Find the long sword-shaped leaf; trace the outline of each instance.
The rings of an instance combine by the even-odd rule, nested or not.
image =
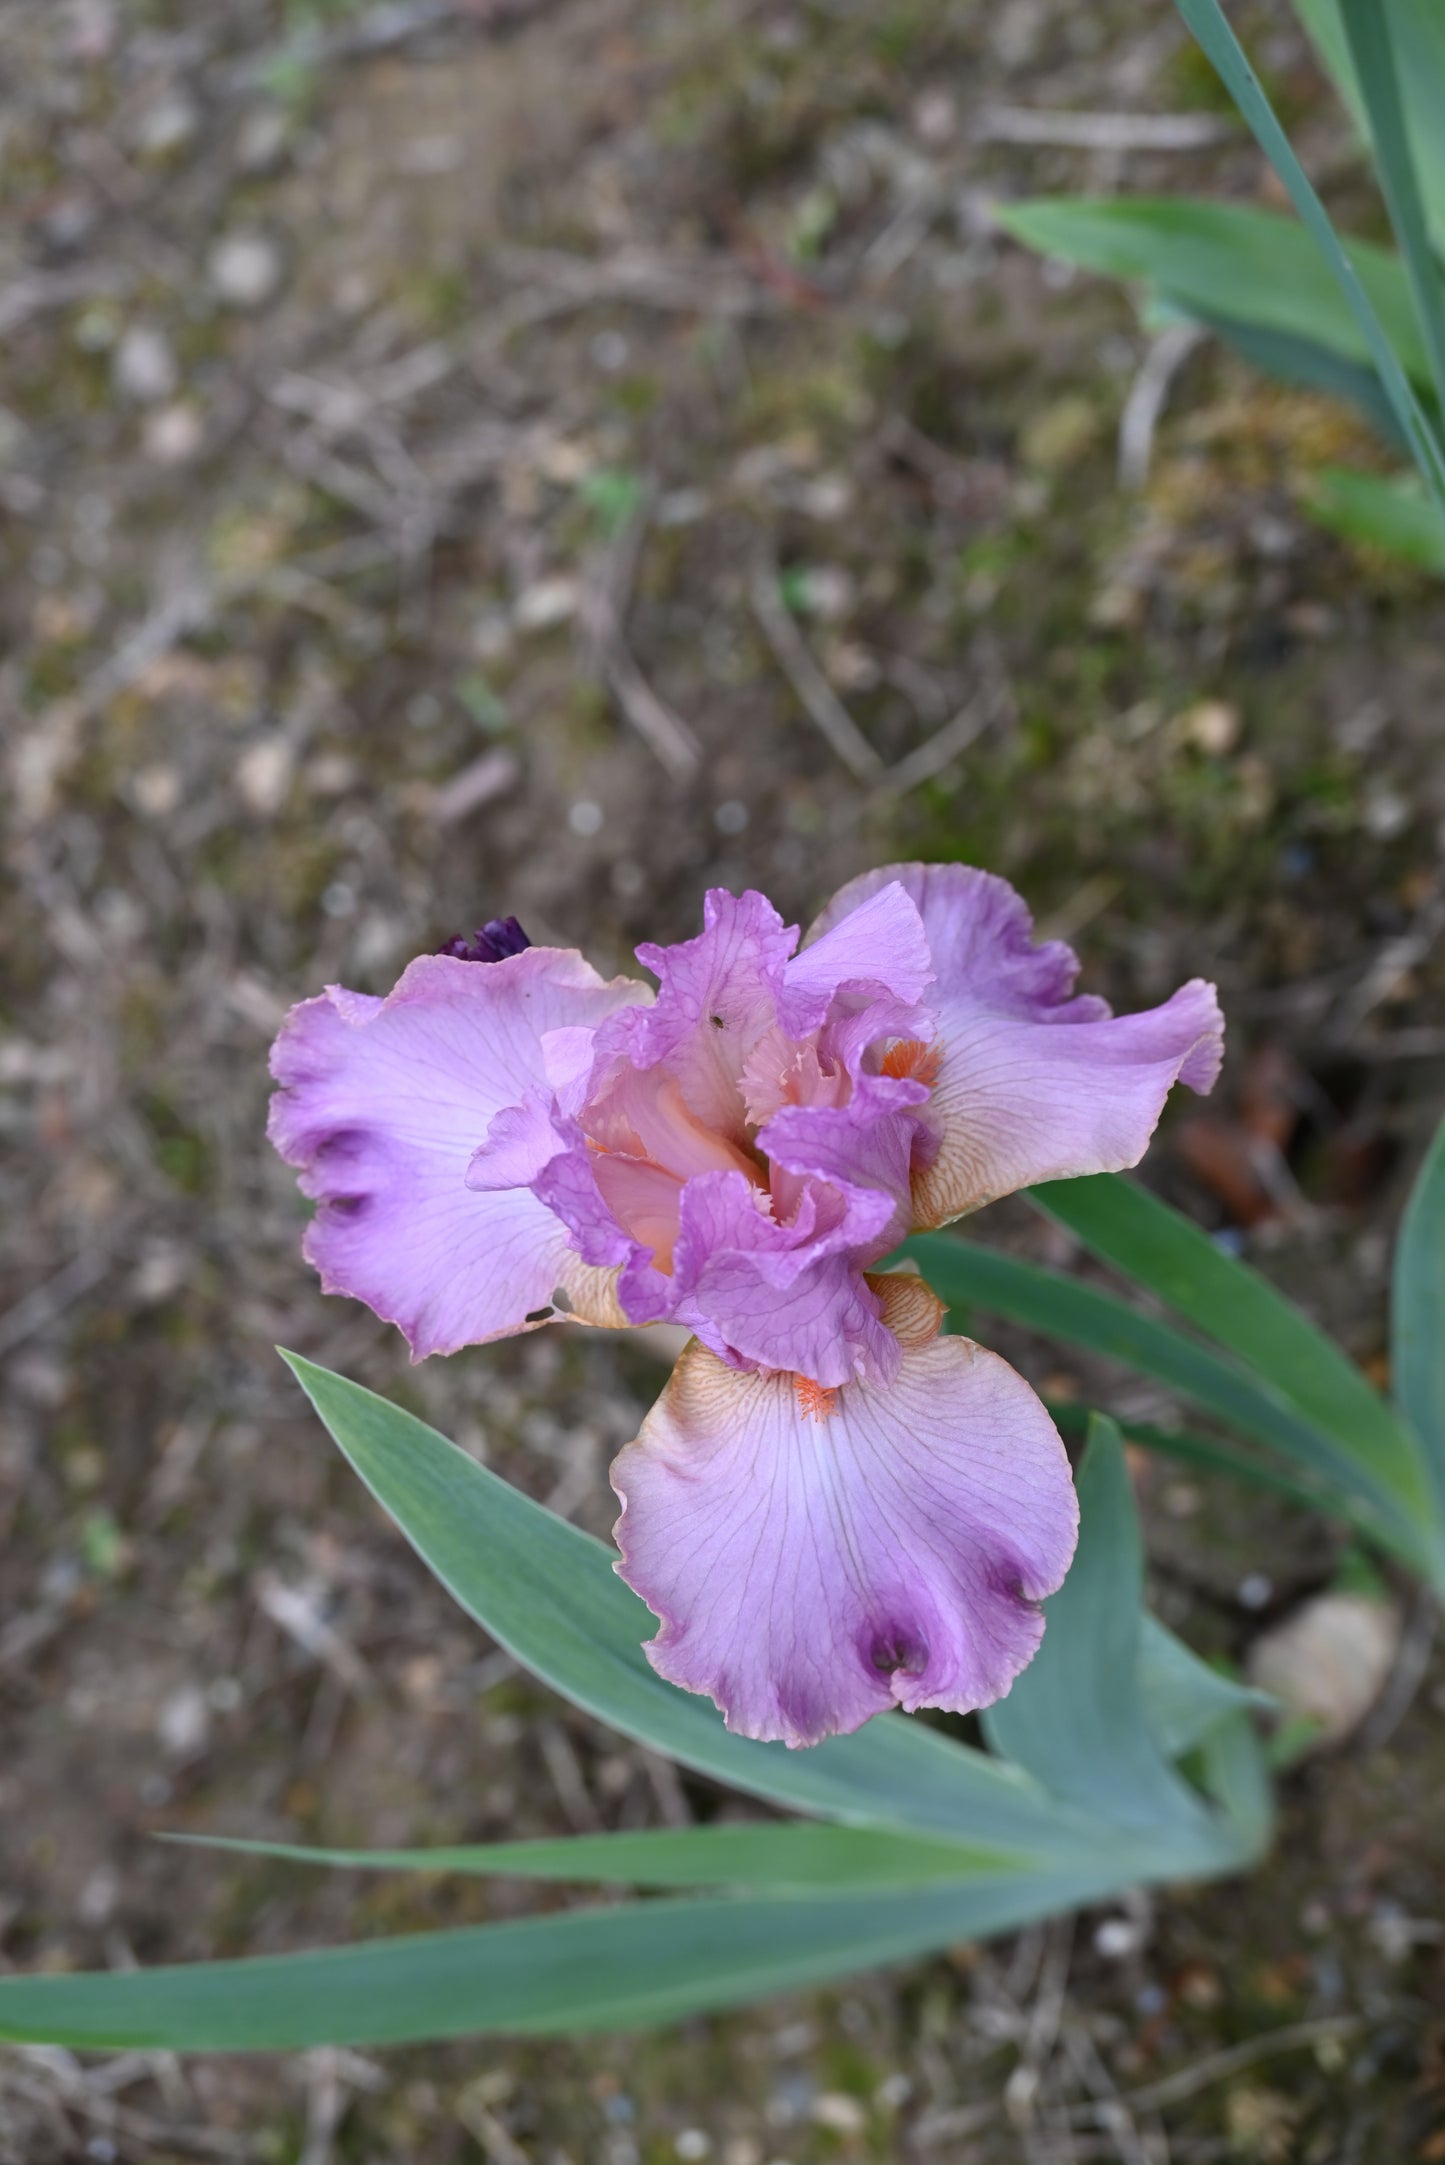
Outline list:
[[[1340,469],[1326,469],[1313,478],[1306,500],[1311,515],[1323,526],[1351,541],[1368,544],[1424,571],[1445,577],[1445,514],[1414,476],[1388,477]]]
[[[1314,189],[1299,162],[1260,83],[1217,0],[1176,0],[1177,9],[1215,68],[1285,186],[1295,208],[1336,279],[1396,413],[1414,459],[1433,494],[1445,507],[1445,452],[1417,398],[1396,349]]]
[[[1382,439],[1394,452],[1409,453],[1393,410],[1372,367],[1322,345],[1272,329],[1216,315],[1201,308],[1181,312],[1221,337],[1262,373],[1354,403]],[[1180,307],[1163,294],[1157,301],[1180,314]],[[1434,501],[1419,483],[1425,501],[1435,510]]]
[[[641,1650],[656,1625],[643,1603],[616,1577],[608,1550],[473,1461],[427,1425],[365,1389],[295,1356],[286,1356],[317,1412],[359,1475],[448,1591],[486,1630],[543,1681],[610,1725],[697,1770],[756,1795],[825,1817],[858,1824],[882,1824],[1044,1854],[1076,1853],[1079,1829],[1025,1775],[903,1716],[881,1716],[856,1733],[798,1752],[732,1735],[710,1703],[662,1681]]]
[[[927,1234],[912,1237],[903,1248],[946,1304],[978,1307],[1115,1360],[1157,1380],[1231,1427],[1297,1462],[1342,1499],[1354,1499],[1351,1513],[1379,1541],[1420,1564],[1420,1545],[1414,1527],[1401,1524],[1393,1492],[1274,1389],[1206,1346],[1098,1289],[953,1235]]]
[[[981,1717],[993,1746],[1033,1772],[1052,1793],[1069,1799],[1105,1825],[1132,1827],[1147,1855],[1174,1854],[1177,1870],[1240,1859],[1237,1836],[1227,1820],[1213,1816],[1165,1758],[1141,1690],[1142,1546],[1119,1433],[1112,1423],[1096,1416],[1078,1481],[1081,1517],[1079,1549],[1065,1585],[1044,1605],[1048,1624],[1040,1651],[1006,1698]]]
[[[167,1839],[195,1846],[329,1867],[495,1876],[668,1888],[831,1888],[901,1886],[989,1877],[1028,1869],[1028,1858],[955,1842],[818,1822],[783,1822],[656,1830],[505,1843],[410,1849],[325,1848],[222,1836],[171,1835]],[[1158,1694],[1169,1720],[1191,1726],[1202,1714],[1200,1673],[1227,1692],[1234,1689],[1202,1666],[1168,1634],[1162,1634],[1156,1651]]]
[[[1267,1709],[1274,1704],[1269,1695],[1238,1683],[1211,1668],[1153,1616],[1144,1614],[1139,1644],[1139,1685],[1150,1728],[1168,1757],[1179,1758],[1201,1743],[1220,1722],[1255,1709]]]
[[[1341,12],[1359,85],[1366,105],[1382,188],[1408,273],[1418,321],[1430,359],[1437,403],[1445,412],[1445,300],[1439,270],[1430,249],[1424,208],[1405,118],[1391,19],[1392,11],[1386,0],[1340,0]],[[1445,127],[1444,110],[1436,115],[1436,127]]]
[[[1445,1526],[1445,1124],[1438,1129],[1407,1206],[1395,1261],[1392,1324],[1392,1367],[1395,1394],[1421,1445],[1432,1475],[1437,1502],[1437,1525]]]
[[[1386,1402],[1374,1391],[1358,1367],[1265,1280],[1219,1248],[1203,1231],[1136,1183],[1114,1174],[1042,1184],[1029,1192],[1034,1202],[1103,1259],[1167,1303],[1196,1328],[1227,1349],[1344,1455],[1366,1496],[1381,1498],[1406,1534],[1428,1522],[1433,1505],[1418,1447]]]
[[[1111,1414],[1127,1441],[1205,1472],[1280,1495],[1315,1511],[1344,1518],[1368,1536],[1374,1532],[1371,1517],[1358,1498],[1352,1497],[1318,1477],[1305,1479],[1284,1471],[1256,1452],[1246,1452],[1185,1431],[1132,1420]],[[1063,1436],[1083,1436],[1092,1411],[1080,1403],[1044,1400]]]
[[[1436,0],[1379,0],[1388,16],[1397,57],[1407,127],[1435,248],[1445,256],[1445,131],[1440,122],[1445,106],[1445,11]],[[1339,0],[1295,0],[1296,8],[1354,118],[1362,138],[1368,142],[1371,130],[1365,100],[1352,60]]]
[[[406,1936],[292,1955],[86,1975],[0,1978],[0,2040],[103,2050],[278,2051],[328,2044],[381,2045],[478,2033],[545,2034],[634,2028],[796,1989],[1073,1907],[1122,1883],[1116,1870],[1039,1872],[979,1885],[853,1895],[655,1900],[470,1929]]]
[[[1327,262],[1305,244],[1297,220],[1251,207],[1179,198],[1078,198],[1034,200],[999,208],[996,214],[1003,228],[1036,249],[1106,275],[1152,286],[1181,308],[1221,327],[1231,323],[1288,337],[1333,353],[1347,364],[1373,363],[1372,349]],[[1408,280],[1398,257],[1366,242],[1342,243],[1354,275],[1407,372],[1425,388],[1431,381],[1429,359],[1412,309]]]

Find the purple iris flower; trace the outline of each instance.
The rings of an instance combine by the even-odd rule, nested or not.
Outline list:
[[[1026,906],[1002,879],[953,863],[889,867],[863,876],[837,894],[802,944],[760,893],[709,892],[700,937],[637,952],[660,983],[600,979],[577,951],[525,946],[481,967],[454,953],[417,958],[385,999],[334,988],[294,1008],[274,1048],[271,1138],[319,1207],[305,1242],[326,1291],[356,1296],[403,1330],[417,1359],[570,1317],[613,1327],[668,1319],[695,1334],[659,1400],[613,1466],[622,1574],[662,1622],[647,1655],[664,1678],[714,1699],[736,1732],[800,1746],[854,1728],[888,1706],[969,1711],[998,1699],[1036,1651],[1044,1625],[1036,1604],[1061,1584],[1076,1545],[1077,1511],[1066,1453],[1042,1402],[1001,1357],[941,1332],[942,1308],[917,1277],[873,1270],[900,1241],[1034,1182],[1129,1167],[1141,1158],[1173,1083],[1208,1091],[1222,1059],[1222,1023],[1214,988],[1194,979],[1153,1011],[1115,1018],[1103,1000],[1071,993],[1079,963],[1062,942],[1034,943]]]

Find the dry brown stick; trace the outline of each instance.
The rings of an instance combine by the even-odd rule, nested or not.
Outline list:
[[[883,763],[821,671],[781,597],[776,564],[765,556],[754,569],[750,593],[753,610],[775,658],[804,708],[837,757],[859,781],[877,783],[883,775]]]
[[[1155,434],[1175,377],[1209,333],[1193,322],[1168,325],[1153,338],[1143,361],[1132,382],[1121,417],[1118,435],[1118,474],[1121,488],[1139,491],[1147,481]]]
[[[587,580],[582,601],[582,626],[598,671],[625,718],[676,781],[689,781],[698,769],[702,750],[692,730],[653,690],[626,646],[625,622],[651,514],[653,491],[646,490],[629,522]]]
[[[885,772],[871,794],[878,801],[901,795],[939,774],[989,727],[1012,717],[1016,709],[1012,686],[997,655],[988,656],[990,681],[929,737]]]
[[[1190,2066],[1149,2085],[1123,2093],[1124,2102],[1133,2112],[1154,2110],[1186,2100],[1202,2090],[1268,2058],[1355,2035],[1364,2024],[1358,2016],[1336,2016],[1286,2025],[1207,2055]],[[1097,2120],[1103,2108],[1095,2101],[1073,2108],[1074,2119]]]
[[[1195,150],[1238,135],[1237,124],[1231,119],[1198,113],[1146,114],[1030,108],[999,105],[985,108],[969,131],[975,140],[1099,151],[1173,152]]]

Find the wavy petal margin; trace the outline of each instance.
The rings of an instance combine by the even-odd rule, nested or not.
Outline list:
[[[914,1169],[914,1231],[930,1230],[997,1198],[1043,1181],[1125,1169],[1140,1161],[1175,1082],[1207,1093],[1217,1076],[1223,1052],[1223,1020],[1214,986],[1192,979],[1157,1009],[1115,1018],[1101,999],[1072,996],[1079,961],[1063,942],[1034,943],[1030,913],[1007,882],[966,865],[884,866],[848,884],[829,904],[807,936],[819,942],[882,889],[898,883],[916,904],[928,936],[937,981],[929,996],[937,1010],[936,1081],[924,1116],[937,1142],[936,1156]]]
[[[828,1392],[787,1373],[738,1373],[694,1342],[611,1477],[624,1506],[617,1528],[621,1574],[662,1621],[646,1651],[656,1671],[682,1688],[712,1696],[734,1732],[804,1747],[894,1706],[970,1711],[1000,1698],[1037,1649],[1044,1626],[1036,1604],[1061,1584],[1076,1547],[1078,1512],[1067,1456],[1053,1423],[1030,1387],[1000,1358],[962,1338],[938,1336],[943,1309],[918,1279],[887,1275],[868,1280],[904,1349],[900,1372],[890,1385],[856,1382]]]
[[[282,1159],[299,1170],[301,1190],[319,1204],[304,1245],[326,1292],[358,1297],[403,1331],[416,1359],[525,1330],[552,1318],[554,1290],[563,1288],[571,1312],[596,1323],[626,1323],[615,1297],[615,1273],[584,1267],[558,1218],[526,1190],[487,1194],[467,1188],[467,1168],[498,1112],[547,1087],[541,1037],[562,1027],[593,1027],[616,1008],[651,997],[645,985],[625,978],[606,983],[575,951],[533,947],[494,964],[430,955],[414,960],[384,1000],[335,987],[293,1009],[272,1050],[272,1072],[278,1085],[267,1130]]]

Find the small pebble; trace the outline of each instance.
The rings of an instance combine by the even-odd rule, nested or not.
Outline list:
[[[748,827],[749,815],[747,806],[737,799],[731,799],[719,804],[714,813],[714,823],[721,834],[731,836],[739,835]]]
[[[157,1718],[157,1735],[164,1748],[176,1758],[188,1758],[203,1749],[210,1732],[210,1711],[204,1692],[194,1684],[185,1684],[172,1691],[162,1703]]]
[[[255,108],[244,117],[237,132],[235,149],[236,163],[241,173],[256,176],[272,172],[280,163],[286,150],[291,131],[290,119],[282,107],[264,104]]]
[[[112,378],[118,393],[139,403],[156,404],[173,396],[179,380],[179,372],[174,352],[165,334],[153,325],[138,322],[128,326],[115,346],[112,361]]]
[[[173,89],[155,99],[143,109],[132,135],[133,147],[142,158],[158,162],[173,158],[190,144],[200,128],[201,114],[195,101],[183,91]]]
[[[607,329],[598,333],[592,341],[591,350],[592,357],[597,366],[608,373],[617,373],[626,365],[631,350],[626,336],[617,330]]]
[[[1128,1918],[1117,1917],[1104,1920],[1096,1929],[1093,1936],[1094,1949],[1104,1959],[1114,1961],[1122,1960],[1137,1953],[1143,1944],[1144,1932],[1140,1922]]]
[[[807,568],[799,583],[801,605],[808,615],[824,622],[840,622],[851,613],[856,597],[856,584],[850,572],[841,566],[819,565]]]
[[[1180,737],[1208,756],[1221,757],[1232,751],[1238,743],[1242,726],[1242,717],[1237,707],[1220,700],[1207,700],[1198,703],[1180,716],[1178,726]]]
[[[148,818],[162,818],[175,811],[181,801],[182,781],[179,772],[168,764],[156,763],[141,768],[132,776],[129,792],[138,809]]]
[[[576,613],[581,598],[577,580],[566,576],[557,576],[539,581],[523,591],[514,605],[513,622],[521,631],[536,631],[551,628],[566,621]]]
[[[1287,1715],[1317,1722],[1316,1750],[1344,1741],[1359,1726],[1379,1698],[1393,1670],[1400,1639],[1400,1620],[1393,1607],[1357,1594],[1329,1592],[1310,1599],[1255,1641],[1246,1660],[1247,1681],[1277,1698]]]
[[[295,764],[294,748],[284,736],[275,733],[251,744],[236,763],[235,778],[237,791],[247,808],[263,817],[273,816],[281,807],[290,786]]]
[[[1398,792],[1385,788],[1370,791],[1366,796],[1363,813],[1363,824],[1367,833],[1375,840],[1388,841],[1397,838],[1409,824],[1411,813],[1409,801]]]
[[[578,800],[570,809],[568,817],[571,830],[580,837],[589,838],[599,833],[604,823],[604,815],[600,806],[589,800]]]
[[[179,401],[165,406],[148,416],[143,430],[142,443],[146,455],[161,466],[179,466],[188,462],[201,448],[204,432],[201,416],[196,406],[184,401]]]
[[[815,2098],[811,2108],[811,2116],[816,2125],[843,2136],[859,2136],[867,2127],[867,2112],[859,2101],[846,2093],[826,2092]]]
[[[273,298],[281,285],[284,267],[280,248],[274,240],[260,230],[241,230],[222,237],[211,250],[207,262],[207,275],[214,293],[224,305],[244,312],[259,309]]]

